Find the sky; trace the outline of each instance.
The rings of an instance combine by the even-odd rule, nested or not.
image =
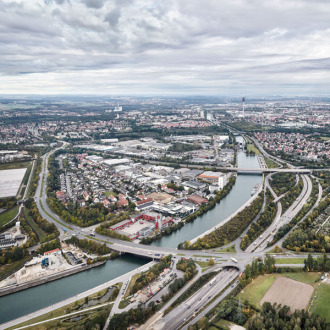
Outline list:
[[[113,0],[26,0],[16,1],[0,0],[0,94],[75,94],[104,95],[244,95],[329,95],[330,77],[330,2],[326,0]]]

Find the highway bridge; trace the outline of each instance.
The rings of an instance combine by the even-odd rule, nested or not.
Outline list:
[[[234,172],[243,173],[249,173],[253,174],[258,173],[292,173],[305,174],[309,174],[314,170],[309,169],[295,168],[265,168],[251,169],[247,168],[227,167],[216,167],[216,169],[229,171]]]

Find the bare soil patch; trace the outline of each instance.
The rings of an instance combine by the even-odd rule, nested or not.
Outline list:
[[[277,277],[274,282],[260,302],[260,306],[265,302],[275,303],[289,306],[293,312],[296,309],[307,309],[308,305],[314,290],[313,286],[308,284],[303,283],[290,279],[286,277]]]

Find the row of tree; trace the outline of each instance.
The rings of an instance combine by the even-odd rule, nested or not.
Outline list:
[[[56,238],[60,234],[57,228],[54,223],[49,222],[41,216],[38,209],[36,204],[33,199],[32,197],[25,202],[26,209],[28,214],[33,220],[44,232],[48,234],[45,239],[44,241],[52,240],[52,239]]]
[[[169,268],[171,264],[172,255],[168,255],[160,260],[157,264],[153,265],[149,270],[139,276],[136,280],[134,284],[131,289],[130,294],[133,294],[140,290],[154,280],[159,276],[159,274],[163,272],[165,268]]]
[[[4,265],[21,260],[22,259],[28,255],[28,250],[23,247],[11,247],[9,248],[0,250],[0,265]]]
[[[316,202],[318,198],[318,184],[314,179],[312,183],[313,184],[312,188],[311,197],[301,209],[295,217],[288,223],[281,226],[273,238],[272,242],[270,243],[271,245],[275,244],[278,240],[285,236],[305,215],[309,212]]]
[[[292,313],[289,306],[284,305],[284,306],[268,303],[270,302],[265,302],[262,306],[260,313],[258,313],[253,317],[249,319],[247,326],[247,330],[263,329],[280,330],[285,329],[290,330],[307,329],[305,330],[314,329],[327,329],[327,327],[325,319],[318,315],[309,312],[304,310],[296,310]]]
[[[109,247],[107,247],[105,243],[102,244],[97,242],[93,240],[85,239],[80,239],[74,236],[73,235],[70,239],[66,240],[66,243],[75,245],[82,249],[83,251],[87,251],[89,253],[100,255],[110,254],[111,250]]]
[[[107,236],[113,238],[122,240],[127,241],[131,241],[129,237],[123,234],[121,234],[114,230],[108,228],[108,224],[107,222],[102,224],[96,228],[96,232],[101,235]]]
[[[238,238],[241,234],[249,225],[257,215],[260,211],[263,203],[263,198],[261,192],[258,197],[247,207],[240,212],[229,221],[217,229],[202,238],[200,238],[193,244],[189,245],[189,241],[185,243],[185,248],[192,249],[208,249],[212,248],[219,247]]]
[[[0,208],[9,209],[13,208],[16,204],[16,198],[14,197],[7,197],[9,198],[4,198],[0,199]]]
[[[261,234],[266,230],[273,221],[275,217],[277,210],[276,204],[273,202],[273,198],[271,194],[267,188],[266,197],[266,205],[264,210],[260,215],[260,216],[256,222],[252,223],[248,231],[244,237],[242,238],[241,243],[240,245],[242,250],[244,250]]]
[[[300,179],[297,185],[291,188],[285,196],[281,199],[282,209],[282,215],[293,203],[297,199],[301,192],[303,187],[302,180]]]
[[[288,249],[297,251],[298,252],[319,252],[326,253],[330,252],[330,236],[321,232],[322,231],[316,232],[317,230],[313,228],[314,222],[324,211],[330,204],[330,198],[329,196],[319,203],[319,204],[309,215],[309,216],[300,223],[297,229],[294,229],[283,242],[283,246]]]
[[[109,211],[102,203],[97,203],[86,206],[80,207],[76,204],[68,203],[68,208],[60,201],[53,196],[50,195],[48,199],[49,204],[53,211],[59,215],[65,222],[69,222],[77,225],[81,227],[85,227],[93,225],[97,223],[104,222]]]
[[[307,259],[304,260],[304,271],[316,271],[329,272],[330,270],[330,258],[325,254],[316,258],[312,258],[314,257],[309,253]]]
[[[272,180],[270,182],[271,186],[275,193],[279,196],[287,192],[295,185],[296,181],[295,176],[296,178],[296,173],[277,173],[272,176]]]

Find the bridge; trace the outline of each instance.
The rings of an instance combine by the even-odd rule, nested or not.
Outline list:
[[[217,169],[222,170],[241,173],[268,173],[292,173],[305,174],[309,174],[314,170],[309,169],[295,168],[261,168],[253,169],[247,168],[227,167],[216,167]]]

